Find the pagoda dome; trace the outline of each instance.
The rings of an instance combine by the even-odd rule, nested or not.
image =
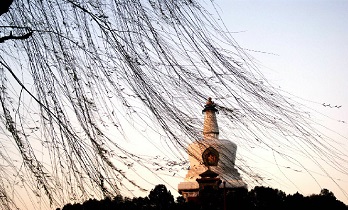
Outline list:
[[[186,176],[185,180],[195,182],[197,178],[199,178],[201,173],[205,172],[208,168],[212,171],[218,174],[221,179],[225,180],[234,179],[240,175],[235,167],[235,161],[236,157],[237,145],[230,140],[211,138],[205,138],[201,140],[196,141],[189,145],[188,150],[190,164],[190,168]],[[204,164],[203,153],[210,149],[214,149],[219,155],[219,159],[216,165],[208,166]]]

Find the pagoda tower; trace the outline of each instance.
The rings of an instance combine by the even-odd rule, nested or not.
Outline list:
[[[189,145],[187,150],[189,155],[190,167],[186,176],[184,182],[179,183],[178,188],[179,193],[188,201],[197,197],[201,188],[202,178],[209,174],[214,174],[214,179],[222,180],[217,182],[217,188],[233,189],[238,188],[246,188],[247,186],[242,179],[238,171],[235,167],[235,161],[237,148],[236,144],[229,140],[223,139],[219,139],[219,129],[217,121],[216,114],[218,111],[215,104],[209,97],[203,110],[204,116],[203,135],[203,139],[194,142]]]

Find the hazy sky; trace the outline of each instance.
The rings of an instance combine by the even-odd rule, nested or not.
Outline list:
[[[346,78],[348,78],[348,61],[347,57],[348,53],[348,1],[249,1],[215,0],[222,20],[240,46],[253,56],[260,70],[272,85],[284,91],[284,94],[301,103],[306,105],[313,119],[318,120],[317,124],[322,124],[338,132],[345,137],[338,138],[344,151],[348,151],[348,99]],[[334,171],[327,171],[332,176],[332,180],[315,164],[307,159],[296,157],[306,168],[297,167],[292,170],[287,170],[287,166],[296,167],[281,159],[272,160],[272,154],[268,158],[269,162],[262,160],[251,160],[252,157],[267,155],[263,150],[256,148],[251,152],[245,150],[242,145],[238,145],[236,164],[248,156],[248,166],[257,168],[256,174],[263,170],[265,178],[272,187],[282,190],[289,195],[298,192],[304,195],[319,194],[321,187],[332,191],[338,199],[348,204],[348,199],[339,188],[348,190],[348,175],[343,175]],[[153,171],[158,175],[162,175],[163,180],[149,179],[154,175],[141,169],[141,176],[145,179],[136,181],[153,184],[152,185],[165,183],[174,196],[178,196],[177,185],[183,181],[187,171],[183,171],[163,174],[159,171]],[[147,150],[143,138],[141,142],[141,148],[138,141],[129,142],[134,153],[139,154],[146,152],[153,154],[161,151],[163,156],[170,155],[170,150],[164,151],[165,143],[150,137],[152,145]],[[338,135],[331,133],[326,134],[335,139]],[[333,108],[322,106],[323,103],[330,104]],[[230,140],[239,143],[229,137],[224,136]],[[149,192],[145,192],[142,196],[146,196]],[[336,109],[334,105],[342,107]]]
[[[251,1],[215,0],[221,19],[238,44],[254,57],[259,69],[273,86],[284,92],[284,95],[304,105],[305,111],[310,115],[313,122],[324,127],[319,126],[315,127],[338,143],[340,150],[348,152],[348,85],[346,81],[348,77],[348,23],[348,1],[297,1],[281,0],[267,1],[255,0]],[[261,149],[255,148],[252,152],[246,151],[244,145],[238,145],[236,164],[248,156],[248,165],[257,168],[256,174],[263,171],[263,175],[271,187],[282,190],[289,195],[298,192],[306,196],[319,193],[322,187],[333,192],[338,199],[348,204],[348,175],[325,167],[326,172],[322,171],[318,165],[309,160],[300,151],[294,158],[302,163],[305,168],[297,167],[280,158],[255,160],[249,159],[268,155]],[[176,197],[177,183],[184,181],[183,177],[175,176],[171,182],[171,177],[164,177],[171,191]],[[239,144],[242,142],[225,136],[225,137]],[[180,176],[185,176],[187,172],[183,171]],[[326,128],[334,130],[336,132],[329,132]],[[293,170],[287,170],[290,165]],[[324,144],[328,142],[317,142]],[[342,192],[342,188],[347,192]]]
[[[233,34],[237,42],[244,48],[276,54],[271,54],[251,53],[264,65],[263,72],[270,77],[271,82],[279,85],[284,89],[290,91],[294,94],[320,103],[325,102],[334,104],[347,103],[348,99],[346,78],[348,78],[348,61],[347,57],[348,51],[348,1],[249,1],[215,0],[220,7],[220,11],[223,19],[226,25],[231,32],[241,32]]]
[[[307,105],[312,110],[314,114],[319,116],[322,124],[335,130],[341,134],[340,143],[348,152],[348,85],[346,81],[348,77],[348,0],[337,1],[333,0],[294,1],[288,0],[276,0],[272,1],[264,0],[243,1],[239,0],[215,0],[222,19],[237,42],[242,47],[255,58],[261,71],[271,84],[291,94],[294,99]],[[320,192],[320,188],[314,179],[303,173],[291,173],[288,181],[285,174],[269,174],[280,177],[273,187],[283,190],[287,193],[294,193],[298,190],[302,194],[307,195]],[[348,204],[348,198],[325,175],[316,174],[322,188],[326,188],[333,192],[338,199]],[[164,175],[163,180],[154,180],[150,184],[161,184],[165,181],[173,195],[177,196],[177,184],[182,181],[187,172],[183,170],[180,176],[170,174],[168,178]],[[348,175],[342,176],[333,174],[335,180],[348,192]],[[267,168],[267,173],[278,173],[276,165],[274,170],[266,163],[261,162],[258,168]],[[143,142],[141,148],[135,141],[129,143],[136,154],[144,150]],[[141,176],[145,182],[150,182],[147,177],[154,176],[149,172],[141,172]],[[243,149],[237,149],[238,157],[244,157]],[[294,182],[293,186],[288,185],[289,180]],[[323,106],[329,104],[334,108]],[[334,105],[342,107],[335,109]],[[156,153],[152,150],[147,152]],[[293,187],[297,185],[300,189]]]
[[[323,1],[256,1],[215,0],[220,14],[226,26],[240,45],[246,49],[250,49],[249,53],[258,61],[260,69],[270,83],[293,95],[293,98],[307,105],[314,115],[323,117],[320,123],[337,131],[346,138],[341,139],[342,147],[347,148],[348,142],[348,85],[346,81],[348,77],[348,23],[348,1]],[[319,193],[320,189],[317,184],[301,180],[304,177],[300,176],[295,181],[298,186],[305,185],[306,189],[303,193]],[[348,204],[348,199],[330,182],[326,182],[324,178],[318,182],[323,181],[321,187],[331,190],[338,199]],[[343,189],[348,189],[348,175],[338,178]],[[329,104],[334,108],[323,106]],[[333,106],[341,106],[339,109]]]

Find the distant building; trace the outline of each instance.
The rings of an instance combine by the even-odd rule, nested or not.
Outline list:
[[[194,199],[199,195],[199,191],[206,185],[211,185],[208,187],[229,189],[242,188],[246,188],[247,186],[242,179],[238,171],[235,167],[235,161],[237,148],[236,144],[229,140],[219,139],[219,130],[216,115],[218,111],[210,97],[203,109],[204,116],[203,139],[196,141],[189,145],[188,152],[190,164],[190,168],[185,178],[184,182],[179,183],[178,188],[179,193],[187,200]]]

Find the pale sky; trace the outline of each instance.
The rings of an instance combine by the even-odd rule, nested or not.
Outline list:
[[[322,117],[322,122],[345,137],[340,139],[343,147],[348,148],[348,92],[348,85],[346,81],[348,77],[348,56],[348,1],[323,0],[303,1],[279,0],[252,0],[248,1],[234,0],[214,0],[219,7],[217,9],[228,29],[239,44],[258,61],[259,69],[272,85],[290,93],[298,101],[307,105],[317,115]],[[321,191],[318,185],[309,177],[304,178],[303,173],[293,173],[291,179],[299,189],[290,186],[285,178],[278,174],[269,174],[281,177],[272,187],[282,190],[289,195],[298,191],[304,195],[317,194]],[[162,180],[143,180],[152,184],[165,184],[174,196],[178,196],[177,191],[177,184],[182,181],[186,173],[184,170],[180,176],[164,175]],[[325,177],[319,178],[318,179],[322,187],[332,191],[338,199],[348,204],[348,198]],[[344,176],[340,174],[337,178],[344,189],[348,189],[348,175]],[[141,147],[135,142],[129,142],[130,145],[137,155],[145,147]],[[258,168],[268,168],[269,164],[259,161]],[[340,106],[340,108],[323,107],[322,103]],[[239,157],[244,157],[243,148],[237,151]],[[148,177],[147,172],[142,172],[141,177]],[[268,169],[268,173],[272,173],[274,169]],[[156,140],[152,139],[154,145]],[[148,195],[147,191],[144,195]]]
[[[348,56],[348,1],[292,1],[278,0],[270,1],[252,0],[248,1],[234,0],[215,0],[217,8],[225,25],[239,45],[254,57],[260,70],[273,86],[279,88],[287,96],[304,105],[315,122],[335,131],[331,133],[319,126],[317,128],[333,139],[337,141],[343,151],[348,151],[348,92],[348,85],[346,81],[348,77]],[[265,155],[265,159],[254,160],[248,159],[248,165],[257,168],[259,173],[262,169],[264,178],[271,180],[267,183],[273,188],[282,190],[287,194],[293,194],[297,191],[305,196],[320,193],[321,188],[325,188],[333,192],[337,199],[347,204],[348,175],[327,169],[331,179],[312,162],[300,157],[293,157],[302,162],[305,168],[292,168],[293,170],[285,170],[289,165],[294,166],[284,160],[278,159],[273,160],[261,149],[255,148],[251,154],[243,148],[242,142],[226,137],[238,144],[237,157],[243,160],[245,156],[257,158]],[[180,176],[164,176],[167,186],[174,196],[178,196],[177,191],[177,183],[182,182],[186,172],[182,171]],[[157,183],[164,183],[160,179]],[[346,191],[342,192],[340,188]]]
[[[220,14],[226,26],[241,47],[252,50],[248,52],[258,61],[260,70],[272,85],[292,94],[294,99],[308,106],[314,115],[323,117],[320,123],[338,132],[345,137],[340,140],[343,146],[347,149],[348,141],[348,85],[346,81],[348,77],[348,37],[348,1],[331,1],[327,0],[315,1],[287,1],[283,0],[265,1],[252,0],[248,1],[234,0],[216,0]],[[297,186],[307,188],[301,192],[305,195],[313,193],[318,194],[320,189],[316,183],[306,180],[302,175],[291,177]],[[330,182],[323,179],[317,178],[322,187],[331,190],[338,199],[348,204],[348,198]],[[348,189],[348,175],[339,176],[340,184],[343,189]],[[293,193],[294,189],[282,188],[281,183],[276,187],[288,193]],[[323,103],[328,104],[334,108],[322,105]],[[341,107],[335,109],[336,105]]]
[[[348,1],[255,1],[215,0],[222,19],[233,36],[240,46],[244,48],[257,60],[259,69],[273,86],[278,87],[292,95],[293,99],[306,105],[313,115],[317,115],[322,121],[318,122],[335,130],[345,137],[339,140],[348,152],[348,94],[344,91],[348,90],[348,85],[345,81],[348,76],[348,61],[346,57],[348,53],[348,25],[346,21],[348,17]],[[299,173],[295,171],[279,170],[275,164],[265,161],[248,159],[248,165],[264,171],[263,177],[269,175],[271,187],[281,190],[288,194],[292,194],[298,192],[306,196],[319,193],[321,188],[325,188],[333,192],[338,199],[348,204],[348,199],[333,182],[314,165],[306,159],[303,163],[309,171],[315,175],[315,179],[303,171]],[[187,170],[169,173],[158,171],[151,172],[139,170],[139,174],[145,179],[136,181],[149,190],[157,184],[165,184],[175,197],[178,196],[177,189],[178,183],[182,182]],[[139,141],[129,140],[130,147],[135,154],[149,153],[170,158],[171,151],[167,150],[164,142],[155,138],[150,138],[152,146],[146,147],[143,138],[139,137],[143,146],[139,147]],[[332,172],[331,176],[344,189],[348,189],[348,176]],[[243,145],[238,145],[237,158],[242,159],[246,156],[253,156],[243,149]],[[324,107],[322,103],[343,106],[339,108]],[[264,151],[255,148],[255,152],[262,157]],[[279,159],[278,164],[285,167],[288,163]],[[154,177],[152,173],[160,175],[161,180]],[[141,196],[147,196],[149,192],[144,192]],[[225,136],[228,140],[235,140]]]
[[[294,94],[309,100],[315,101],[320,103],[325,102],[335,104],[343,103],[347,104],[348,100],[348,96],[345,92],[348,88],[346,81],[348,77],[348,61],[347,57],[348,51],[348,1],[256,1],[247,1],[217,0],[216,2],[220,7],[220,13],[226,25],[231,32],[241,32],[233,34],[236,40],[242,47],[253,50],[276,54],[274,55],[249,52],[264,65],[263,71],[267,77],[270,77],[270,82],[278,85]]]

